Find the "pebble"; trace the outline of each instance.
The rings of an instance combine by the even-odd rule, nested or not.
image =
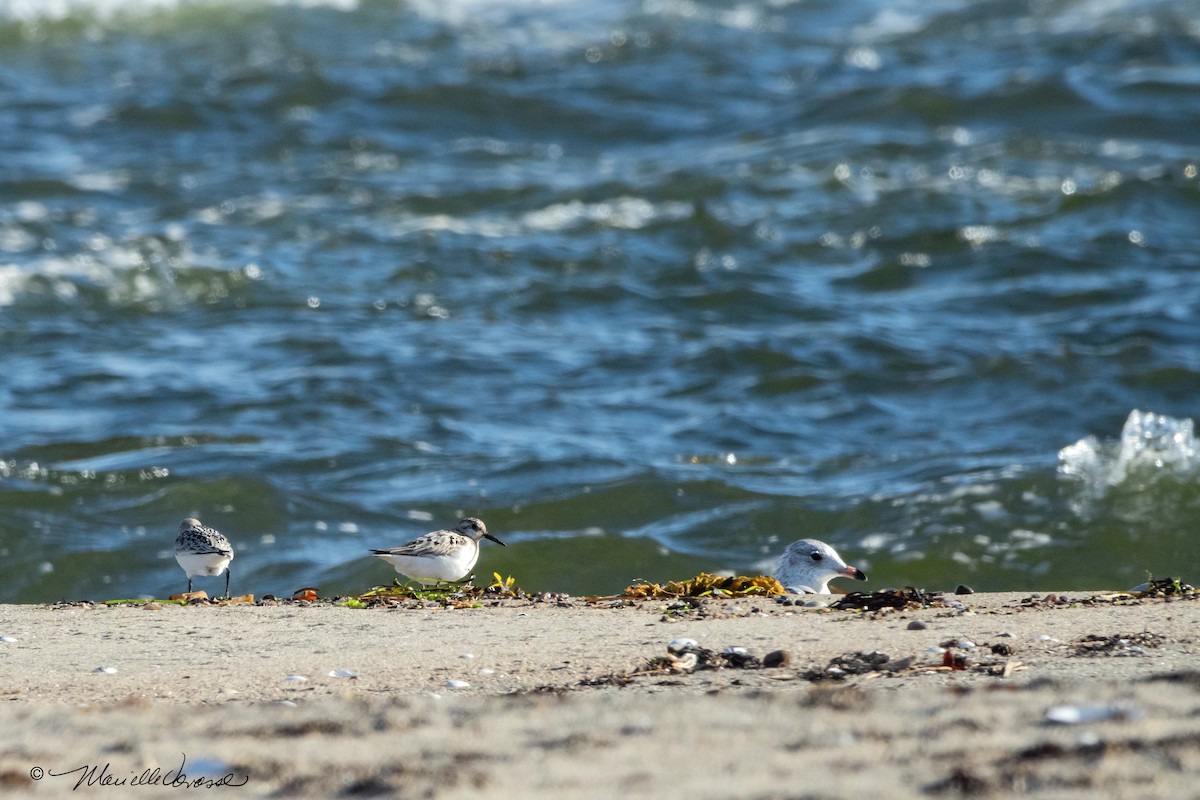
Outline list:
[[[909,630],[925,630],[928,626],[924,622],[917,620],[913,620],[908,623],[907,628]]]
[[[785,650],[776,650],[768,653],[762,658],[762,664],[764,668],[776,668],[785,667],[789,665],[791,661],[791,657],[789,652]]]
[[[94,673],[115,674],[119,671],[113,667],[98,667],[91,671]]]
[[[696,640],[688,638],[677,638],[668,643],[667,649],[671,653],[676,654],[680,654],[697,649],[699,646]]]
[[[973,594],[974,590],[970,587],[964,584],[960,584],[954,589],[954,594],[958,595],[962,595]]]
[[[16,638],[9,636],[0,636],[0,642],[5,643],[15,643],[18,641]]]
[[[308,680],[307,676],[294,674],[285,676],[283,680],[290,682],[296,682],[300,683],[307,682]]]
[[[451,679],[446,681],[445,686],[450,689],[465,689],[470,687],[470,683],[462,680]]]

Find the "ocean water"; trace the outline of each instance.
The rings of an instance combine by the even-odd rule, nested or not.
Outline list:
[[[525,589],[611,594],[635,579],[687,578],[700,570],[761,571],[794,538],[824,538],[881,586],[992,590],[1126,588],[1152,575],[1200,579],[1200,465],[1191,426],[1200,398],[1200,26],[1191,0],[920,0],[272,0],[0,0],[0,602],[166,595],[186,587],[171,546],[180,519],[197,515],[234,541],[233,592],[346,594],[390,581],[395,572],[367,553],[476,514],[508,547],[485,543],[477,573],[513,575]]]

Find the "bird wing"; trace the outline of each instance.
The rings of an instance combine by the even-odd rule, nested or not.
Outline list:
[[[205,527],[197,528],[192,527],[186,530],[177,538],[176,548],[185,547],[189,552],[200,555],[210,555],[233,556],[232,547],[224,536],[214,529]]]
[[[469,538],[451,531],[438,531],[425,535],[400,547],[386,550],[372,550],[375,555],[398,555],[418,557],[436,557],[450,554],[471,541]]]

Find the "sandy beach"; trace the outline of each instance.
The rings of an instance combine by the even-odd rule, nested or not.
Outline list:
[[[1200,672],[1195,657],[1200,605],[1193,599],[1132,598],[1099,593],[947,595],[943,606],[873,613],[796,607],[765,598],[703,600],[697,607],[667,611],[668,602],[588,603],[575,599],[485,601],[479,608],[352,609],[326,605],[0,606],[0,791],[45,797],[177,796],[187,779],[220,796],[576,797],[725,795],[756,798],[837,798],[884,792],[888,796],[1193,797],[1200,768]],[[670,641],[695,639],[691,653],[668,654]]]

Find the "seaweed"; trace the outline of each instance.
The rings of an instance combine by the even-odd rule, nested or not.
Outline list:
[[[493,572],[493,583],[485,587],[475,586],[470,578],[463,584],[444,583],[431,586],[416,586],[398,583],[390,586],[375,587],[355,597],[349,598],[342,604],[350,608],[393,607],[400,605],[434,603],[450,608],[468,608],[480,606],[483,599],[523,599],[528,597],[527,593],[517,585],[515,577],[502,578],[500,574]]]
[[[588,602],[620,600],[645,600],[713,597],[781,596],[786,593],[782,586],[776,579],[766,576],[723,576],[701,573],[691,579],[680,581],[669,581],[664,584],[645,582],[631,584],[621,595],[587,598]]]
[[[906,587],[902,589],[888,589],[872,592],[850,592],[833,603],[831,607],[840,610],[878,611],[884,609],[916,609],[934,606],[945,607],[941,592],[928,592],[912,587]]]

